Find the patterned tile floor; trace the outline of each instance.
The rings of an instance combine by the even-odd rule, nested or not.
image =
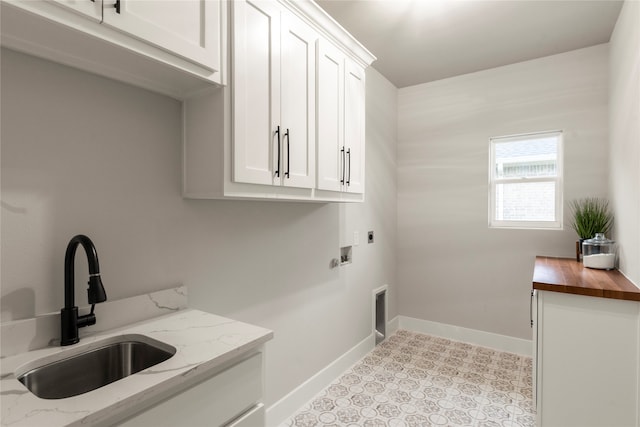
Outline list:
[[[284,423],[282,427],[343,426],[388,427],[465,426],[492,427],[529,427],[535,425],[535,409],[532,403],[532,362],[531,358],[428,335],[399,330],[346,372]]]

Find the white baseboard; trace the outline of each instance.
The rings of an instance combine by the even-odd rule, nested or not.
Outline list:
[[[514,353],[531,357],[533,344],[531,340],[522,339],[498,334],[446,324],[403,316],[398,316],[391,321],[393,322],[398,321],[398,328],[442,337],[454,340],[496,349],[502,351]]]
[[[371,334],[344,354],[289,393],[271,406],[266,411],[266,426],[279,426],[320,392],[373,349],[375,345],[375,336]]]

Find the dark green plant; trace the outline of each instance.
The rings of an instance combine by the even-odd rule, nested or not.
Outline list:
[[[608,200],[602,198],[590,197],[571,201],[569,204],[573,215],[573,220],[571,225],[581,239],[589,239],[594,237],[596,233],[603,233],[607,234],[613,225],[613,215],[610,210]]]

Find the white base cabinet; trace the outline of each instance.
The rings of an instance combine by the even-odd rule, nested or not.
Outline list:
[[[536,290],[534,294],[534,339],[535,395],[537,411],[537,425],[545,427],[639,427],[640,421],[640,302],[595,297]]]
[[[261,401],[263,393],[263,368],[262,353],[258,353],[252,356],[197,384],[116,425],[127,427],[140,427],[211,426],[257,427],[264,426],[265,420],[264,405]]]

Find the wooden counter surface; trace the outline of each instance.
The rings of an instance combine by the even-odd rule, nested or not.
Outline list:
[[[640,289],[617,270],[601,270],[585,268],[582,263],[570,258],[557,258],[536,256],[533,280],[533,289],[599,297],[633,301],[640,301]]]

